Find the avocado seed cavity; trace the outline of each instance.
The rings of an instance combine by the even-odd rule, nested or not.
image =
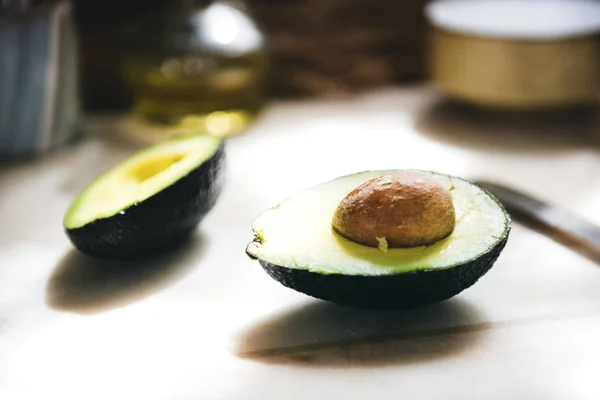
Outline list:
[[[385,252],[390,248],[414,247],[432,244],[450,235],[455,227],[455,211],[451,192],[434,179],[420,172],[403,171],[377,177],[367,181],[354,189],[340,202],[334,214],[332,224],[334,230],[346,239],[371,247],[378,247]]]

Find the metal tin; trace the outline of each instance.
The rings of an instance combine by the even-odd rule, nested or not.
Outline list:
[[[430,25],[430,73],[435,84],[450,96],[478,105],[507,108],[537,108],[565,106],[597,101],[600,97],[600,2],[543,0],[526,2],[505,0],[499,1],[466,1],[446,0],[432,3],[426,11]],[[501,18],[511,18],[512,14],[516,20],[502,22]]]

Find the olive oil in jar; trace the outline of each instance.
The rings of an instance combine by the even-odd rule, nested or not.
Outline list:
[[[196,1],[182,1],[163,15],[156,15],[139,24],[128,40],[123,65],[123,74],[133,94],[133,116],[157,129],[188,128],[200,129],[213,134],[224,136],[234,135],[244,131],[260,111],[265,100],[264,87],[268,69],[268,59],[263,36],[259,29],[242,7],[227,1]]]

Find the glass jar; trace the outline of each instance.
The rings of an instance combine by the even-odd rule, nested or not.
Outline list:
[[[260,111],[265,101],[265,84],[268,68],[268,58],[264,35],[250,16],[243,2],[227,0],[177,0],[163,13],[144,18],[128,30],[124,42],[123,76],[133,94],[133,117],[156,130],[166,132],[182,128],[200,129],[213,134],[224,136],[234,135],[244,131]]]

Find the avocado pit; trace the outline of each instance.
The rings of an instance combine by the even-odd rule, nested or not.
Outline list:
[[[455,210],[452,195],[449,190],[434,179],[422,173],[409,171],[402,171],[373,178],[356,187],[342,199],[335,211],[332,222],[333,229],[344,238],[366,246],[378,247],[384,251],[390,248],[416,247],[432,244],[450,235],[454,229],[456,221]],[[385,249],[381,248],[383,242]]]

